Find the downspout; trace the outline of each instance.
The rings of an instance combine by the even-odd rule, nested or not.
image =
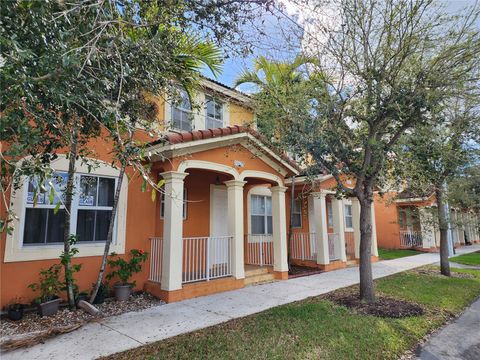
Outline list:
[[[291,196],[290,213],[289,234],[288,238],[287,251],[287,261],[289,269],[290,271],[291,251],[291,245],[293,233],[293,228],[292,224],[293,216],[293,210],[295,199],[295,176],[293,176],[292,178],[291,187],[292,185],[291,192]]]

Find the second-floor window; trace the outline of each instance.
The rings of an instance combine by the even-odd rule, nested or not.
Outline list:
[[[221,128],[224,127],[223,110],[223,103],[212,97],[206,96],[206,119],[205,124],[207,129]]]
[[[188,131],[192,131],[192,108],[190,100],[187,92],[183,90],[179,90],[177,99],[173,102],[172,107],[172,119],[171,124],[172,128],[180,130]]]

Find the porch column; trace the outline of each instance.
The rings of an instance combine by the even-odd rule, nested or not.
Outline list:
[[[162,266],[161,289],[169,291],[178,290],[182,288],[183,238],[183,200],[184,178],[189,174],[175,171],[168,171],[160,174],[165,181],[164,189],[165,193],[163,231],[163,245]]]
[[[357,198],[352,198],[352,206],[353,228],[354,232],[355,254],[355,258],[358,259],[360,258],[360,240],[361,236],[360,231],[360,206],[359,202]]]
[[[346,255],[345,238],[344,213],[343,200],[338,200],[340,199],[332,198],[332,203],[333,223],[334,233],[338,234],[338,244],[340,255],[339,259],[343,262],[347,261]]]
[[[228,219],[228,225],[229,233],[233,238],[231,249],[231,256],[232,262],[231,266],[232,270],[232,275],[237,279],[241,279],[245,278],[244,265],[244,235],[243,188],[246,181],[230,180],[225,182],[227,187]]]
[[[371,251],[371,255],[378,257],[379,256],[378,251],[377,239],[376,222],[374,203],[372,200],[371,207],[371,212],[372,236]]]
[[[279,272],[288,272],[287,238],[286,213],[285,193],[288,187],[276,186],[270,189],[272,193],[272,211],[274,250],[274,271]]]
[[[326,265],[330,263],[329,253],[328,236],[328,230],[326,210],[326,194],[321,192],[312,194],[313,206],[313,212],[315,227],[316,244],[317,248],[317,264]]]
[[[434,245],[435,237],[433,223],[433,216],[427,208],[420,208],[419,211],[420,219],[420,223],[422,239],[422,247],[427,249],[436,246]]]

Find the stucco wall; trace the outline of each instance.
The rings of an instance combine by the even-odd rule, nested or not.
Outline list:
[[[386,194],[382,197],[375,193],[374,200],[375,213],[378,247],[381,248],[393,249],[401,247],[400,246],[398,216],[397,205],[391,201],[397,195],[392,193],[390,194]]]

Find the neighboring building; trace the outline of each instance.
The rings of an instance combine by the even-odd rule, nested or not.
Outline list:
[[[149,258],[142,271],[134,277],[137,288],[142,288],[169,302],[242,287],[259,280],[288,278],[288,238],[291,217],[293,234],[290,251],[292,262],[327,270],[343,267],[358,258],[359,230],[359,205],[355,200],[336,200],[330,190],[336,184],[330,176],[322,176],[309,192],[301,191],[305,179],[295,179],[295,197],[301,196],[290,215],[291,178],[301,172],[298,166],[283,154],[269,147],[253,128],[254,116],[249,97],[235,90],[210,80],[203,80],[201,88],[196,95],[201,107],[195,111],[185,96],[173,105],[156,99],[160,129],[171,129],[162,135],[162,141],[151,139],[139,129],[139,136],[150,141],[151,176],[156,180],[165,179],[165,195],[152,200],[151,192],[141,192],[142,179],[128,169],[131,180],[123,182],[111,251],[124,255],[134,248],[149,251]],[[13,223],[15,229],[10,235],[3,234],[1,244],[1,306],[7,305],[19,295],[25,302],[36,296],[26,285],[38,281],[38,271],[60,261],[64,223],[64,210],[54,213],[55,202],[40,196],[35,207],[32,200],[34,183],[25,178],[24,184],[10,200],[19,219]],[[84,265],[76,277],[79,290],[89,290],[97,275],[104,247],[118,170],[108,166],[111,162],[110,144],[99,138],[87,145],[103,164],[91,172],[83,164],[77,163],[76,176],[78,187],[72,209],[71,232],[79,235],[79,253],[73,261]],[[61,156],[51,163],[62,179],[67,169],[67,158]],[[376,260],[377,250],[373,240],[372,254]]]
[[[407,190],[399,193],[389,192],[382,196],[375,194],[375,208],[378,244],[379,248],[398,249],[410,248],[430,252],[439,251],[440,239],[437,217],[437,203],[434,195],[419,198]],[[455,246],[464,245],[466,240],[473,243],[480,242],[480,219],[475,214],[454,209],[450,209],[449,218],[449,234]]]

